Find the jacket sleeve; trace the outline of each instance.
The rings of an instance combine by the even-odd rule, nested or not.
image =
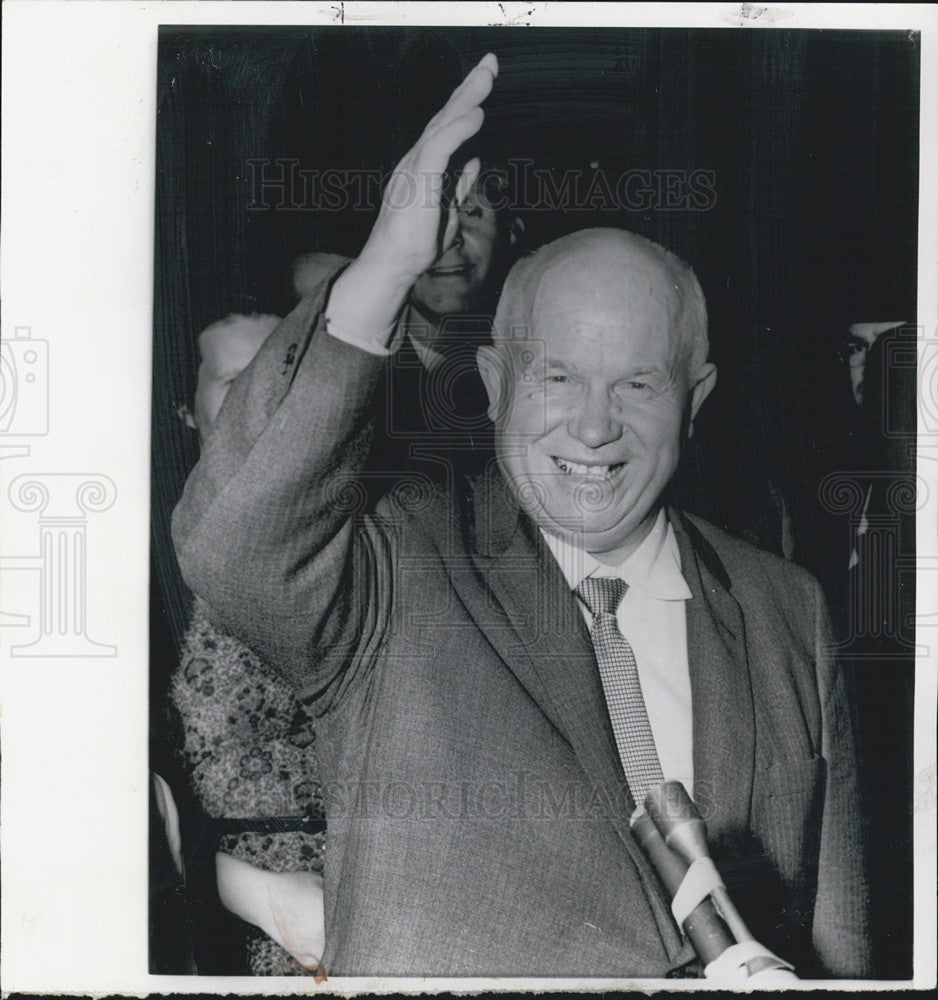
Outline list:
[[[360,490],[356,476],[368,453],[373,427],[372,395],[384,368],[383,359],[331,337],[324,330],[323,305],[331,282],[325,281],[282,322],[231,387],[214,428],[173,515],[173,538],[183,577],[194,592],[205,600],[214,623],[238,638],[294,683],[301,697],[317,693],[332,679],[367,633],[376,629],[375,564],[384,543],[380,529],[362,527]]]
[[[868,885],[866,872],[867,856],[858,789],[857,766],[851,719],[843,675],[833,659],[833,641],[825,604],[819,586],[815,583],[816,632],[819,693],[822,713],[822,755],[826,762],[826,783],[822,822],[817,891],[812,932],[815,951],[825,974],[841,978],[862,978],[872,974]]]

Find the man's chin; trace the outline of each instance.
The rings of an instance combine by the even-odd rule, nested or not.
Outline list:
[[[583,515],[574,509],[559,510],[555,508],[547,509],[540,505],[536,507],[527,506],[527,511],[540,528],[553,535],[581,547],[586,547],[583,543],[587,540],[591,542],[598,540],[614,539],[621,530],[619,524],[607,520]]]
[[[611,556],[614,564],[618,564],[640,545],[652,527],[658,510],[657,506],[636,523],[633,518],[612,520],[608,518],[567,516],[546,510],[528,511],[540,528],[571,545],[591,553],[602,561],[604,556]]]
[[[463,314],[468,310],[469,297],[468,292],[464,295],[454,293],[448,294],[429,294],[419,299],[415,294],[411,299],[411,303],[418,312],[427,319],[437,324],[446,316]]]

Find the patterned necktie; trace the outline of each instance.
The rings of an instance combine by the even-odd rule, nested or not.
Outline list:
[[[574,590],[593,616],[591,633],[610,720],[623,769],[636,806],[642,807],[648,789],[664,780],[647,713],[633,650],[619,629],[616,618],[616,611],[627,590],[627,584],[619,578],[588,577]]]

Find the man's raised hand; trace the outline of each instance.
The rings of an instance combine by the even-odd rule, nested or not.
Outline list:
[[[444,178],[452,153],[480,129],[484,116],[480,106],[490,92],[499,68],[496,57],[489,52],[454,91],[442,109],[430,121],[417,141],[399,162],[385,190],[379,215],[362,253],[338,279],[331,293],[328,314],[331,322],[340,329],[356,328],[364,335],[389,329],[411,286],[451,242],[456,233],[456,204],[468,193],[479,171],[477,158],[465,165],[457,187],[457,196],[449,211],[441,245],[440,236]]]
[[[363,256],[374,254],[384,258],[411,284],[438,256],[442,248],[438,245],[443,179],[452,153],[481,127],[484,115],[480,106],[491,91],[498,68],[496,56],[487,54],[456,89],[442,109],[432,118],[415,144],[400,161],[385,190],[381,211],[363,252]],[[478,161],[466,165],[478,172]],[[469,190],[463,183],[461,191]]]

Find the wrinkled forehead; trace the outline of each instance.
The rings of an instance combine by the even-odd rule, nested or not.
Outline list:
[[[569,330],[571,325],[604,328],[626,328],[633,332],[641,330],[677,330],[683,305],[677,284],[661,262],[640,254],[618,255],[591,253],[562,258],[545,268],[528,308],[534,334],[560,325]]]

